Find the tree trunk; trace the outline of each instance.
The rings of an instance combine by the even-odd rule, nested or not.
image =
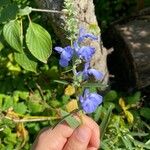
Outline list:
[[[96,50],[95,54],[92,59],[91,64],[92,67],[100,71],[104,74],[103,83],[107,84],[108,82],[108,76],[107,63],[107,52],[106,48],[103,47],[103,43],[100,40],[100,29],[98,26],[97,19],[96,19],[94,7],[93,0],[74,0],[72,1],[76,12],[76,17],[78,21],[78,28],[83,27],[86,31],[87,32],[91,32],[91,27],[94,26],[99,37],[99,40],[97,41],[90,41],[90,43],[87,43],[94,46]],[[49,13],[48,16],[49,21],[54,30],[55,33],[61,41],[62,43],[62,45],[67,45],[68,41],[66,38],[65,23],[65,17],[63,14]],[[57,10],[61,11],[63,8],[64,4],[64,0],[36,0],[37,3],[40,8],[55,10]]]

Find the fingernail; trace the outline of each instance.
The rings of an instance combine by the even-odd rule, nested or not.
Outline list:
[[[89,140],[90,132],[91,132],[89,128],[87,127],[79,127],[76,132],[76,136],[79,141],[83,142],[87,142]]]

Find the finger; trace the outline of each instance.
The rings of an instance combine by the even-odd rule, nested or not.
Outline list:
[[[73,133],[72,135],[68,140],[64,148],[64,150],[86,150],[89,143],[89,141],[91,137],[91,130],[88,126],[84,125],[82,125],[76,129]]]
[[[32,149],[35,150],[62,150],[62,149],[64,146],[69,136],[70,137],[72,135],[73,131],[73,129],[68,126],[64,124],[60,124],[56,126],[53,130],[51,129],[49,129],[41,133],[38,137]]]
[[[98,148],[92,147],[91,147],[86,150],[98,150]]]
[[[89,144],[89,147],[94,147],[98,149],[100,144],[100,129],[96,122],[94,121],[89,117],[85,115],[83,117],[83,124],[87,125],[92,131],[92,133]]]

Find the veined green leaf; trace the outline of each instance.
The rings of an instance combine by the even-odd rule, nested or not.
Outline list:
[[[15,20],[16,21],[11,21],[4,26],[3,30],[3,34],[5,38],[5,39],[11,47],[18,51],[19,52],[23,51],[22,50],[21,39],[20,26],[19,22]]]
[[[51,54],[52,50],[52,46],[51,37],[50,35],[44,28],[37,24],[32,22],[31,21],[27,30],[26,39],[27,46],[29,50],[32,54],[35,57],[42,62],[46,63],[48,59],[48,58]]]
[[[34,72],[36,72],[37,64],[38,64],[35,59],[36,58],[32,58],[34,57],[30,55],[32,54],[28,54],[26,51],[26,54],[23,50],[22,52],[18,52],[14,53],[15,59],[18,64],[23,68],[26,70]]]

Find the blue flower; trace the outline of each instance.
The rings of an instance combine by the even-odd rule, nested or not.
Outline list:
[[[90,63],[88,62],[86,63],[85,64],[84,70],[77,73],[77,75],[82,75],[83,79],[86,80],[88,79],[90,75],[93,75],[94,76],[96,80],[98,80],[102,79],[103,75],[101,72],[95,69],[87,69],[90,67]]]
[[[98,40],[98,38],[94,35],[90,33],[85,33],[85,30],[82,28],[80,28],[79,32],[79,36],[78,41],[79,43],[83,42],[86,38],[89,38],[93,40]]]
[[[74,52],[72,48],[69,46],[68,46],[64,48],[60,47],[56,47],[54,48],[57,52],[61,54],[60,57],[59,64],[63,67],[67,67],[69,62],[72,58]]]
[[[80,96],[79,99],[81,103],[82,108],[86,113],[90,113],[94,112],[97,108],[102,102],[103,99],[102,96],[96,93],[90,93],[88,89],[85,89],[84,92],[83,96]]]
[[[92,57],[95,52],[95,48],[90,46],[85,46],[79,47],[78,43],[76,42],[74,42],[74,48],[76,53],[78,57],[86,61],[86,62],[90,61]]]

